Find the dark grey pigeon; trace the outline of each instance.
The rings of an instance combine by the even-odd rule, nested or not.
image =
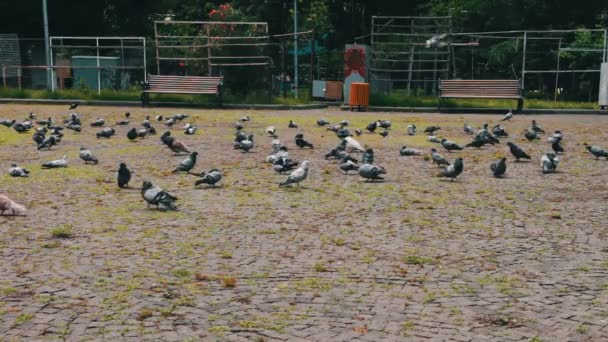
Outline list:
[[[173,116],[176,120],[181,121],[189,117],[189,115],[180,113],[178,113]]]
[[[519,147],[513,143],[511,142],[506,142],[509,147],[511,154],[515,157],[517,162],[521,159],[531,159],[531,157]]]
[[[18,165],[13,163],[9,169],[9,174],[13,177],[29,177],[29,173],[30,173],[28,170],[18,166]]]
[[[138,135],[137,129],[136,128],[132,128],[127,132],[127,136],[128,140],[133,141],[137,139]]]
[[[243,116],[240,120],[240,121],[245,122],[251,121],[251,117],[247,115],[245,116]]]
[[[465,148],[461,146],[452,141],[450,141],[446,139],[442,139],[441,141],[441,145],[447,150],[450,152],[454,150],[461,150]]]
[[[443,171],[436,176],[439,177],[443,177],[450,178],[452,181],[462,173],[463,169],[463,159],[461,158],[457,158],[454,162],[454,163],[450,165]]]
[[[185,172],[190,173],[190,172],[194,167],[196,165],[198,152],[194,151],[195,152],[191,152],[189,156],[185,159],[181,161],[173,172],[173,173],[180,172]]]
[[[339,166],[342,172],[347,175],[349,171],[358,171],[359,167],[356,163],[352,161],[347,159],[348,160],[343,160]]]
[[[121,126],[128,125],[130,122],[130,120],[126,119],[122,120],[118,121],[117,120],[116,125]]]
[[[492,128],[492,132],[494,136],[499,137],[508,137],[508,134],[504,128],[499,123]]]
[[[435,126],[430,126],[425,128],[424,133],[427,133],[429,135],[434,135],[434,132],[441,129],[441,127]]]
[[[306,148],[304,147],[314,148],[313,144],[304,139],[304,135],[302,133],[298,133],[295,137],[295,144],[300,148]]]
[[[321,127],[327,125],[331,124],[330,123],[324,119],[320,119],[316,121],[317,125]]]
[[[221,171],[217,169],[211,169],[210,171],[201,173],[200,175],[201,179],[195,182],[195,186],[196,186],[203,184],[207,184],[212,187],[215,187],[217,183],[221,180],[223,175]]]
[[[389,131],[385,129],[386,130],[384,130],[378,134],[380,135],[384,138],[385,138],[389,135]]]
[[[405,145],[401,147],[400,151],[400,155],[403,156],[412,156],[421,155],[422,153],[421,151],[411,148],[406,147]]]
[[[85,148],[86,147],[80,147],[79,158],[86,162],[84,163],[87,164],[90,162],[96,165],[97,163],[98,165],[98,160],[91,151]]]
[[[539,125],[537,123],[535,120],[532,120],[532,123],[531,128],[534,132],[539,133],[545,133],[544,129]]]
[[[373,164],[374,160],[374,153],[373,149],[369,148],[365,150],[366,151],[362,154],[361,163],[364,164]]]
[[[105,120],[101,119],[102,118],[97,118],[97,119],[91,122],[90,125],[92,127],[100,127],[104,125],[105,124]]]
[[[557,139],[552,143],[552,147],[553,151],[557,154],[566,152],[561,144],[561,139]]]
[[[68,163],[67,157],[64,155],[61,159],[49,161],[42,164],[42,167],[45,168],[56,168],[67,167]]]
[[[463,129],[466,134],[473,135],[475,132],[473,127],[467,123],[464,123]]]
[[[251,134],[246,138],[248,139],[235,143],[234,148],[235,149],[240,150],[245,153],[249,152],[254,146],[253,135]]]
[[[16,123],[13,125],[13,129],[17,132],[20,133],[24,133],[28,131],[32,128],[32,126],[25,123]]]
[[[599,157],[605,157],[608,161],[608,151],[598,146],[593,145],[589,145],[586,143],[584,143],[585,148],[597,159],[601,158]]]
[[[388,129],[392,126],[392,123],[390,121],[386,120],[380,120],[379,119],[378,124],[381,128]]]
[[[288,128],[298,128],[298,125],[297,124],[292,121],[294,120],[289,120]]]
[[[343,139],[350,136],[353,136],[351,132],[347,129],[343,128],[341,128],[335,132],[338,138]]]
[[[157,208],[164,211],[169,210],[177,210],[175,202],[178,198],[174,196],[165,191],[161,188],[152,184],[152,183],[148,181],[144,181],[142,185],[142,189],[141,191],[143,199],[148,203],[148,207],[151,205],[156,205]]]
[[[376,122],[372,122],[366,126],[366,130],[371,133],[374,133],[378,126],[378,123]]]
[[[50,150],[52,146],[56,145],[57,141],[57,139],[55,136],[51,135],[43,140],[37,147],[38,150],[45,148]]]
[[[325,155],[325,159],[333,158],[337,158],[341,159],[339,155],[339,153],[345,151],[347,142],[346,140],[342,140],[341,142],[328,153]]]
[[[464,146],[467,147],[473,147],[479,149],[485,145],[491,143],[486,140],[474,140],[472,141],[466,145]]]
[[[42,132],[37,132],[33,134],[32,138],[33,140],[38,146],[42,144],[45,139],[45,134]]]
[[[381,166],[377,166],[370,164],[364,163],[366,164],[362,164],[359,168],[359,175],[367,181],[381,180],[385,179],[380,175],[385,174],[386,174],[386,170]]]
[[[539,140],[540,138],[535,131],[530,129],[526,129],[525,133],[524,131],[524,136],[528,141]]]
[[[77,103],[73,103],[69,106],[69,110],[74,110],[80,105]]]
[[[364,132],[360,129],[355,129],[355,134],[358,136],[362,135],[363,133]]]
[[[128,187],[128,185],[131,179],[131,172],[127,167],[125,163],[120,163],[117,176],[117,182],[119,187],[122,188]]]
[[[299,162],[290,159],[286,157],[281,157],[276,160],[273,164],[273,170],[279,173],[284,173],[292,170],[299,165]]]
[[[546,174],[555,172],[556,169],[559,163],[559,159],[557,155],[553,153],[546,153],[542,156],[541,161],[542,173]]]
[[[494,162],[490,165],[490,168],[493,173],[493,176],[497,178],[503,177],[506,171],[506,157],[501,159]]]
[[[2,125],[8,128],[12,127],[15,123],[17,121],[13,120],[2,120],[1,122],[0,120],[0,125]]]

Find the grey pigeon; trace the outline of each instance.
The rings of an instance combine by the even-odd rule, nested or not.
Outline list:
[[[360,129],[355,129],[355,134],[358,136],[362,135],[363,133],[364,132]]]
[[[109,138],[115,134],[115,130],[113,128],[107,127],[105,128],[104,128],[99,132],[96,133],[96,137],[99,138]]]
[[[384,131],[383,129],[383,131],[379,133],[382,137],[386,138],[389,134],[389,131],[385,129]]]
[[[374,133],[378,126],[378,123],[376,122],[372,122],[366,126],[366,130],[371,133]]]
[[[180,113],[176,114],[172,117],[179,121],[181,121],[189,117],[189,115]]]
[[[505,174],[506,170],[506,161],[507,159],[503,157],[503,158],[494,162],[490,165],[490,168],[493,173],[493,177],[499,178],[501,177]]]
[[[298,128],[298,125],[297,124],[292,121],[294,120],[289,120],[288,128]]]
[[[86,162],[84,163],[87,164],[90,162],[91,162],[96,165],[97,163],[98,165],[98,160],[91,151],[85,148],[86,147],[80,147],[79,158]]]
[[[237,131],[241,130],[245,127],[239,122],[235,122],[234,127]]]
[[[346,159],[341,162],[340,166],[339,166],[343,173],[347,175],[349,171],[358,171],[359,167],[356,163],[351,160]]]
[[[447,160],[447,159],[442,156],[442,155],[436,152],[438,151],[434,148],[432,148],[431,151],[431,158],[434,164],[435,163],[439,167],[446,165],[444,166],[449,166],[450,164]]]
[[[31,124],[25,123],[16,123],[13,125],[13,129],[17,132],[20,133],[24,133],[28,131],[32,128]]]
[[[492,128],[492,134],[497,137],[508,137],[508,134],[504,128],[499,123]]]
[[[366,179],[366,181],[383,180],[385,179],[380,175],[385,174],[386,174],[386,170],[381,166],[376,166],[371,164],[365,163],[366,164],[362,164],[359,168],[359,174],[361,177]]]
[[[129,186],[128,185],[131,179],[131,172],[127,167],[125,163],[120,163],[117,175],[117,183],[120,188],[124,188]]]
[[[561,144],[561,139],[557,139],[559,140],[555,140],[552,144],[552,147],[553,151],[557,154],[566,152]]]
[[[117,120],[116,125],[121,126],[127,125],[131,122],[129,121],[131,120],[125,119],[119,121],[118,122]]]
[[[302,133],[298,133],[295,137],[295,141],[296,145],[300,148],[306,148],[304,147],[314,148],[313,144],[304,139],[304,135]]]
[[[245,116],[243,116],[240,120],[240,121],[245,122],[251,121],[251,117],[247,115]]]
[[[585,148],[597,159],[601,158],[599,157],[605,157],[608,161],[608,151],[598,146],[593,145],[589,145],[586,143],[584,143]]]
[[[164,211],[169,210],[176,210],[177,208],[175,204],[177,197],[174,196],[165,191],[161,188],[152,184],[152,183],[148,181],[144,181],[142,187],[141,193],[144,200],[148,203],[148,207],[151,205],[156,205],[157,208]]]
[[[92,127],[100,127],[104,125],[105,124],[105,120],[101,119],[102,118],[97,118],[97,119],[91,122],[90,125]]]
[[[341,142],[328,153],[325,155],[325,159],[334,158],[340,158],[339,153],[341,152],[345,152],[347,142],[346,140],[342,140]]]
[[[468,123],[464,123],[463,129],[465,133],[470,135],[474,134],[474,128],[470,125]]]
[[[463,169],[463,159],[461,158],[457,158],[454,162],[454,163],[450,165],[443,171],[436,176],[441,177],[443,177],[450,178],[452,181],[462,173]]]
[[[349,121],[345,120],[343,120],[339,123],[340,125],[340,126],[344,127],[349,125]]]
[[[365,150],[366,151],[362,154],[361,163],[364,164],[373,164],[374,160],[374,153],[373,149],[369,148]]]
[[[316,121],[317,125],[321,127],[327,125],[331,124],[330,123],[324,119],[320,119]]]
[[[206,184],[207,184],[212,187],[215,187],[217,183],[221,180],[223,175],[221,171],[217,169],[211,169],[210,171],[201,173],[200,175],[201,179],[195,182],[195,185]]]
[[[55,136],[51,135],[43,140],[37,147],[38,150],[40,150],[44,148],[51,149],[52,146],[56,145],[57,139]]]
[[[510,111],[506,114],[505,115],[501,121],[510,121],[512,119],[513,115],[512,110],[508,110]]]
[[[69,110],[74,110],[80,105],[77,103],[73,103],[69,106]]]
[[[557,155],[554,153],[546,153],[542,156],[541,161],[542,173],[546,174],[555,172],[556,169],[559,163],[559,159]]]
[[[390,128],[392,125],[391,121],[385,120],[380,120],[379,119],[378,124],[381,128],[387,129],[391,129]]]
[[[297,184],[298,187],[300,187],[300,182],[301,182],[307,178],[310,162],[308,161],[303,161],[301,166],[292,172],[288,177],[286,181],[279,184],[279,187],[281,187],[293,184]]]
[[[544,129],[535,121],[537,120],[532,120],[532,123],[531,128],[534,132],[539,133],[545,133]]]
[[[343,128],[341,128],[336,131],[336,136],[341,139],[348,137],[349,137],[353,136],[351,132],[347,129]]]
[[[422,153],[421,151],[411,148],[406,147],[405,145],[401,147],[400,151],[400,155],[403,156],[412,156],[421,155]]]
[[[138,133],[136,128],[132,128],[127,132],[127,136],[128,140],[133,141],[138,138]]]
[[[61,159],[49,161],[42,164],[42,167],[45,168],[54,168],[67,167],[68,161],[66,156],[64,155]]]
[[[530,129],[526,129],[525,133],[524,131],[524,137],[529,141],[538,140],[541,138],[537,135],[536,131]]]
[[[166,119],[164,123],[166,127],[170,128],[174,127],[172,126],[178,121],[173,117]]]
[[[548,140],[549,143],[553,143],[557,141],[561,141],[563,138],[563,134],[560,130],[556,130],[554,133]]]
[[[441,139],[438,138],[438,137],[431,135],[427,137],[427,140],[434,143],[441,143]]]
[[[2,120],[1,122],[0,120],[0,125],[2,125],[8,128],[12,127],[15,123],[17,121],[13,120]]]
[[[250,134],[247,138],[248,139],[235,143],[234,148],[234,149],[241,150],[245,153],[250,151],[254,146],[253,137],[254,136]]]
[[[299,163],[286,157],[281,157],[283,158],[279,158],[274,162],[273,166],[273,170],[279,173],[284,173],[293,170],[297,165],[298,167]]]
[[[434,135],[434,132],[441,129],[441,127],[435,126],[429,126],[425,128],[424,133],[427,133],[429,135]]]
[[[13,163],[9,169],[8,171],[9,171],[10,176],[15,177],[29,177],[29,173],[30,173],[28,170],[18,166],[16,166],[18,165]]]
[[[416,126],[413,124],[411,124],[407,126],[407,131],[408,135],[412,136],[416,134]]]
[[[195,152],[191,152],[189,156],[185,159],[181,161],[173,172],[173,173],[180,172],[185,172],[190,173],[190,172],[194,167],[196,165],[198,152],[194,151]]]
[[[442,139],[441,141],[441,145],[447,150],[450,152],[454,150],[461,150],[465,148],[461,146],[452,141],[446,139]]]
[[[268,126],[265,131],[270,137],[276,138],[277,136],[276,131],[276,127],[272,126]]]
[[[511,142],[506,142],[509,147],[511,154],[515,157],[517,162],[521,159],[531,159],[531,157],[519,147],[513,143]]]

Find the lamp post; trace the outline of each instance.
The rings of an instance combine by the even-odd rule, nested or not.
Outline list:
[[[48,21],[47,4],[47,0],[42,0],[43,12],[44,29],[45,41],[45,51],[46,67],[46,71],[47,89],[52,89],[52,81],[51,72],[50,59],[49,40]]]
[[[294,90],[294,94],[297,99],[298,96],[298,37],[297,32],[298,28],[297,19],[297,1],[299,0],[294,0],[294,83],[295,87]]]

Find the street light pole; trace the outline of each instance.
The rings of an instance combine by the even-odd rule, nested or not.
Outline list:
[[[297,99],[298,95],[298,38],[297,31],[298,33],[297,14],[297,1],[299,0],[294,0],[294,83],[295,85],[294,94]]]
[[[44,24],[45,46],[46,71],[47,89],[52,89],[52,82],[50,62],[49,39],[48,21],[47,4],[47,0],[42,0],[43,12]]]

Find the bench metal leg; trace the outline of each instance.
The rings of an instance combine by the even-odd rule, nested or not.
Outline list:
[[[517,113],[521,113],[523,110],[524,100],[525,99],[521,98],[519,99],[518,100]]]

